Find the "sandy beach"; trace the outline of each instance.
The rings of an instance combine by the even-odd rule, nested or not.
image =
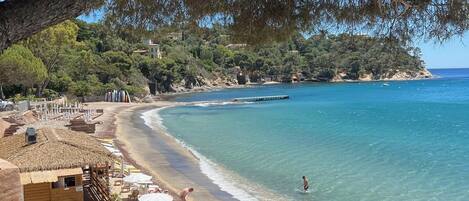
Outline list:
[[[164,101],[159,101],[154,103],[140,104],[106,103],[89,103],[87,108],[100,108],[104,109],[104,115],[95,120],[102,122],[97,128],[96,136],[102,138],[114,138],[127,160],[133,163],[136,167],[153,176],[158,184],[169,191],[177,201],[176,195],[182,188],[191,187],[196,189],[190,196],[190,200],[202,200],[206,201],[219,200],[236,200],[229,194],[223,191],[201,172],[198,159],[187,149],[182,146],[172,137],[166,134],[163,129],[155,127],[151,128],[147,126],[141,116],[143,112],[158,108],[175,106],[185,104],[181,103]]]

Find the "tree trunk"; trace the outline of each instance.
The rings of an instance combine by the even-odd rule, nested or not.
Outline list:
[[[49,81],[49,78],[47,78],[40,86],[39,84],[36,92],[36,96],[38,97],[42,97],[43,95],[44,90],[45,90],[48,85]]]
[[[3,84],[0,84],[0,98],[1,100],[5,100],[5,96],[3,90]]]
[[[41,96],[41,91],[40,93],[41,85],[37,85],[36,88],[35,94],[36,98],[40,98]]]
[[[2,51],[12,44],[28,37],[50,26],[57,24],[66,20],[74,18],[103,4],[104,0],[8,0],[4,1],[0,1],[0,51]]]
[[[27,97],[28,93],[28,88],[26,86],[22,86],[22,96]]]

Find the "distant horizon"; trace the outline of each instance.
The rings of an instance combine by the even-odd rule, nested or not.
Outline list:
[[[425,67],[430,70],[434,70],[449,69],[469,69],[469,67],[441,67],[431,68]]]

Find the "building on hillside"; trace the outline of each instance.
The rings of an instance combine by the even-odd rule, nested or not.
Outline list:
[[[172,32],[167,34],[167,38],[173,40],[182,40],[183,38],[183,33],[181,32]]]
[[[160,45],[155,43],[150,39],[149,39],[145,41],[145,45],[147,46],[148,53],[152,58],[156,58],[160,59],[162,58],[162,54],[160,49]]]
[[[30,127],[24,135],[16,135],[0,138],[0,158],[1,158],[19,167],[21,185],[23,186],[24,201],[59,201],[66,200],[70,201],[97,200],[110,200],[108,171],[114,160],[111,153],[106,149],[94,138],[86,134],[63,129],[45,129],[35,130]]]
[[[146,55],[150,56],[152,58],[161,59],[162,57],[162,53],[160,49],[160,45],[156,43],[152,43],[154,42],[150,39],[143,40],[146,47],[146,49],[139,49],[132,52],[138,54]]]

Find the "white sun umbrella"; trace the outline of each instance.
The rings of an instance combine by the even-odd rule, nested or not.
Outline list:
[[[117,156],[121,156],[122,154],[119,150],[112,147],[104,146],[106,149],[114,155]]]
[[[152,193],[148,194],[145,194],[139,197],[138,201],[173,201],[173,197],[167,194],[163,193]]]
[[[147,175],[143,173],[131,173],[130,175],[123,178],[123,181],[129,183],[147,183],[151,182],[152,176]]]

